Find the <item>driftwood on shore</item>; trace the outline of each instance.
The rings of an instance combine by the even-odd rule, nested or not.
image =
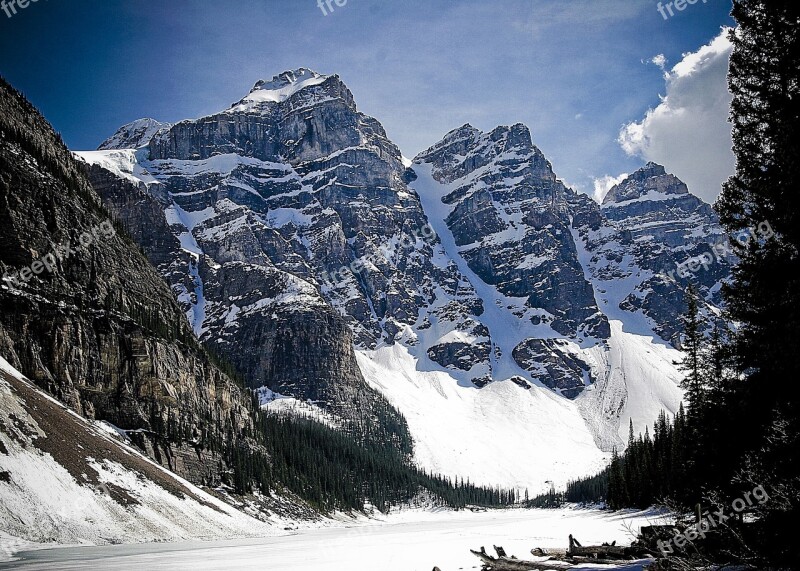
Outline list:
[[[563,569],[567,570],[571,568],[572,564],[556,559],[552,556],[546,556],[536,561],[518,559],[514,557],[508,557],[502,547],[495,549],[498,554],[496,558],[489,555],[483,546],[480,551],[469,550],[483,562],[485,567],[489,568],[493,571],[523,571],[557,569]]]
[[[569,547],[565,554],[550,554],[539,548],[530,550],[536,560],[522,560],[513,556],[509,557],[502,546],[494,546],[497,557],[490,556],[482,546],[480,551],[469,550],[483,562],[484,569],[489,569],[493,571],[513,571],[568,570],[580,565],[588,563],[603,564],[621,564],[636,559],[651,557],[651,554],[641,547],[628,547],[616,546],[615,543],[596,546],[582,546],[579,541],[570,534],[569,539]]]
[[[569,537],[569,548],[566,556],[574,558],[578,557],[599,558],[615,560],[626,560],[646,558],[652,556],[651,552],[643,547],[633,546],[628,547],[616,546],[615,543],[583,547],[571,534]]]

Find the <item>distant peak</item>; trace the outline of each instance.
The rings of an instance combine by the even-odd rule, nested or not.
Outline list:
[[[164,123],[152,118],[146,117],[142,118],[130,122],[127,126],[157,126],[164,125]]]
[[[141,118],[124,125],[117,130],[113,135],[101,143],[97,150],[127,149],[132,148],[140,148],[148,145],[151,139],[162,130],[168,129],[173,125],[170,123],[161,122],[151,118]]]
[[[275,76],[270,80],[259,80],[254,86],[250,93],[257,91],[279,91],[290,86],[296,86],[299,84],[307,84],[307,82],[321,82],[325,80],[330,76],[318,73],[307,68],[302,67],[294,70],[285,71]]]
[[[444,149],[457,149],[453,152],[465,152],[484,134],[480,130],[468,123],[460,127],[449,131],[441,140],[431,147],[417,155],[414,160],[416,162],[423,162],[438,152]]]
[[[464,137],[482,133],[481,131],[473,126],[469,123],[467,123],[462,126],[447,133],[443,138],[443,140],[463,138]]]
[[[333,76],[321,74],[307,68],[297,68],[299,69],[284,72],[275,76],[270,80],[258,80],[249,93],[241,102],[245,103],[282,102],[301,90],[305,88],[321,84]]]
[[[496,127],[490,135],[491,139],[497,141],[504,138],[508,140],[510,144],[517,146],[521,146],[529,148],[533,146],[531,130],[524,124],[520,122],[510,126],[505,125]]]
[[[655,176],[662,176],[667,174],[665,167],[655,162],[648,161],[645,166],[641,168],[634,172],[631,176],[635,176],[638,174],[642,177],[647,178]]]
[[[659,195],[680,195],[689,194],[688,188],[682,181],[672,174],[667,173],[665,167],[652,161],[630,175],[621,182],[610,189],[603,201],[603,205],[615,204],[643,198],[652,193]]]

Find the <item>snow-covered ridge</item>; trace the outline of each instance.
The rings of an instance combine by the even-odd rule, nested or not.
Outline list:
[[[143,165],[146,161],[147,149],[140,149],[130,148],[126,149],[108,149],[93,151],[79,151],[73,153],[77,158],[91,165],[97,165],[138,186],[143,184],[147,185],[160,183]]]
[[[316,403],[312,401],[302,401],[298,399],[277,393],[266,387],[262,387],[254,391],[259,401],[259,405],[261,409],[272,414],[281,415],[293,416],[316,421],[332,428],[339,428],[342,424],[337,418],[323,409]]]
[[[296,70],[284,72],[274,77],[269,81],[261,80],[256,83],[248,95],[229,110],[238,112],[252,109],[266,103],[282,103],[303,89],[321,84],[333,76],[320,74],[306,68],[300,68]]]
[[[666,172],[663,166],[653,162],[649,162],[644,166],[636,171],[611,188],[605,196],[602,203],[603,208],[619,206],[626,206],[632,203],[647,201],[660,201],[678,198],[687,198],[699,200],[691,194],[685,183],[673,175]]]

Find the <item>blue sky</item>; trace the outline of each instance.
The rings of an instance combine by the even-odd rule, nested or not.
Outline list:
[[[72,149],[92,149],[124,123],[147,115],[166,122],[197,117],[223,109],[246,94],[256,80],[302,66],[340,75],[353,92],[360,110],[379,119],[406,156],[412,156],[436,142],[448,131],[468,122],[486,131],[500,124],[526,123],[561,179],[591,194],[595,183],[635,169],[648,159],[659,160],[708,200],[714,197],[716,179],[724,176],[725,148],[723,47],[676,71],[672,68],[719,36],[721,27],[730,24],[730,0],[700,0],[665,20],[652,0],[347,0],[325,16],[315,0],[125,0],[38,0],[9,18],[0,11],[0,73],[41,109]],[[672,120],[707,113],[707,122]],[[715,173],[699,172],[707,164],[719,165]]]

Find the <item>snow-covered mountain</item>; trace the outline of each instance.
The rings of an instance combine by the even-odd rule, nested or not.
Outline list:
[[[414,438],[416,462],[430,469],[484,483],[543,489],[545,480],[564,482],[600,467],[613,446],[623,446],[629,417],[640,431],[663,409],[674,412],[680,401],[676,323],[687,282],[694,281],[712,310],[729,265],[723,259],[696,273],[675,275],[674,268],[706,251],[723,236],[712,210],[658,165],[649,164],[609,192],[603,206],[563,185],[523,124],[483,132],[465,124],[416,157],[410,167],[378,121],[359,112],[352,95],[340,78],[299,69],[257,83],[246,97],[219,113],[170,126],[146,120],[123,127],[97,151],[77,153],[90,164],[93,185],[167,279],[201,340],[219,350],[251,383],[319,406],[327,414],[351,419],[354,409],[369,411],[360,419],[387,415],[386,400],[402,413]]]

